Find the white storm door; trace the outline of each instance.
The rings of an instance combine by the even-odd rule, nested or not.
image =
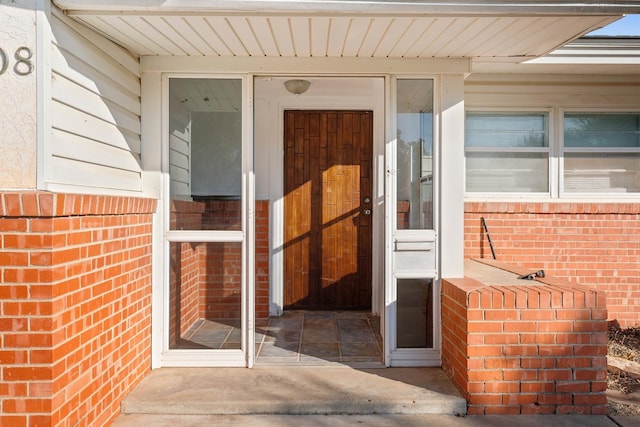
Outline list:
[[[439,301],[439,284],[437,266],[437,223],[436,208],[438,179],[436,133],[434,105],[434,78],[398,78],[391,81],[392,105],[392,128],[396,132],[388,138],[387,155],[387,191],[386,258],[386,308],[385,363],[389,366],[440,366]]]
[[[165,78],[166,98],[165,124],[166,138],[163,163],[165,228],[164,249],[165,280],[164,291],[164,318],[162,366],[253,366],[253,293],[253,211],[254,207],[252,121],[249,97],[253,80],[247,77],[174,76]]]

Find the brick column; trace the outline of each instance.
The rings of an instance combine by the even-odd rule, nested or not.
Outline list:
[[[1,426],[107,425],[119,412],[120,401],[141,379],[150,368],[151,288],[151,248],[152,214],[156,207],[156,200],[127,197],[93,196],[27,191],[0,193],[0,344],[0,363],[2,367],[0,379]]]
[[[606,414],[606,360],[607,328],[606,293],[582,286],[568,285],[562,281],[549,278],[519,286],[489,286],[469,278],[442,280],[442,352],[443,368],[467,400],[469,414]]]

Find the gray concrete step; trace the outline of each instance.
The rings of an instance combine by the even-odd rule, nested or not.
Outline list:
[[[195,427],[210,426],[239,427],[243,426],[258,427],[339,427],[356,426],[379,427],[495,427],[539,427],[544,426],[565,427],[638,427],[640,417],[614,417],[587,415],[566,415],[476,416],[458,417],[451,415],[417,414],[341,415],[145,415],[136,414],[132,415],[121,415],[111,427]]]
[[[269,414],[273,415],[406,414],[444,414],[453,415],[466,413],[466,402],[440,368],[409,368],[357,369],[346,367],[327,367],[301,368],[267,367],[258,369],[230,368],[163,368],[151,372],[122,403],[122,414],[191,415],[246,415]]]

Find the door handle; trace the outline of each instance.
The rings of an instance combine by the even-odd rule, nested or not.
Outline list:
[[[370,216],[372,212],[371,211],[370,209],[365,209],[363,213],[365,214],[363,215]]]

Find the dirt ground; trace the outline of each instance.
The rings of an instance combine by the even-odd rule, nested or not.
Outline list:
[[[607,378],[607,389],[609,412],[610,415],[640,415],[640,377],[627,372],[609,368]],[[608,355],[613,356],[640,363],[640,328],[621,329],[615,326],[610,326],[608,332]]]

